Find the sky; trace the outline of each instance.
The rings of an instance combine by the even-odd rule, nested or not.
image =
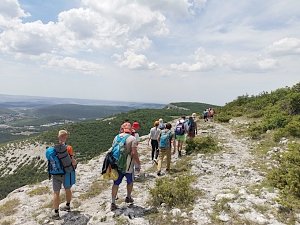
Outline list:
[[[294,85],[300,81],[300,0],[294,0],[160,0],[61,0],[0,0],[0,94],[39,96],[161,103],[189,101],[223,105],[245,94],[256,95],[263,92]]]

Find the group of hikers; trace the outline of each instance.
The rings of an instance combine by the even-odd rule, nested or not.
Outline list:
[[[111,211],[117,210],[116,200],[119,187],[124,177],[126,177],[127,186],[127,195],[125,199],[125,203],[133,203],[134,201],[131,195],[133,189],[133,185],[135,174],[139,174],[141,169],[141,163],[139,157],[138,148],[139,136],[138,132],[140,128],[139,122],[135,121],[131,124],[127,119],[121,126],[119,132],[115,137],[113,141],[112,146],[105,157],[102,168],[102,174],[110,174],[113,178],[113,182],[111,196]],[[182,157],[183,144],[187,138],[194,138],[198,134],[196,119],[196,113],[193,114],[187,118],[183,115],[177,122],[172,130],[172,123],[164,123],[162,118],[154,122],[153,126],[150,130],[148,138],[148,145],[151,145],[151,160],[157,167],[157,176],[162,176],[162,162],[166,157],[166,173],[170,173],[171,155],[177,153],[177,157]],[[77,164],[72,147],[66,144],[68,133],[66,130],[60,130],[58,134],[58,144],[46,150],[46,156],[48,160],[48,172],[52,177],[53,193],[53,205],[54,211],[52,217],[54,219],[59,219],[59,209],[60,197],[59,199],[60,190],[63,184],[66,194],[66,204],[60,210],[66,211],[70,211],[70,204],[72,197],[71,187],[75,184],[75,171]],[[58,167],[59,162],[62,164],[63,172]]]
[[[204,122],[211,121],[213,121],[214,113],[215,115],[215,110],[212,108],[207,108],[207,109],[203,111],[203,116]]]

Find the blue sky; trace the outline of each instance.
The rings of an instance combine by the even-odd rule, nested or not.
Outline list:
[[[258,0],[247,1],[235,0],[222,1],[216,0],[141,0],[137,1],[121,0],[43,0],[1,0],[0,8],[0,94],[6,94],[96,99],[164,103],[183,101],[196,101],[222,105],[244,94],[254,94],[296,84],[300,79],[299,71],[300,45],[300,0],[268,0],[264,1]]]

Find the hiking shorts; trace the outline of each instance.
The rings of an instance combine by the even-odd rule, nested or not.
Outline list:
[[[185,135],[176,135],[176,138],[174,138],[178,141],[184,142],[185,140]]]
[[[134,177],[133,173],[122,173],[118,171],[119,175],[118,179],[114,181],[114,185],[120,185],[120,184],[122,181],[125,175],[126,179],[128,185],[129,184],[133,183]]]
[[[67,173],[64,175],[53,175],[52,178],[53,191],[55,192],[59,192],[62,186],[62,184],[65,189],[70,189],[75,182],[75,172],[69,172],[71,173]]]

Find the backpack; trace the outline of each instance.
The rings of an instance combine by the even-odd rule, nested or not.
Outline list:
[[[168,132],[163,131],[161,134],[160,138],[159,147],[165,149],[163,148],[167,148],[170,147],[170,143],[171,131],[166,131]]]
[[[188,131],[190,132],[194,132],[195,130],[195,123],[193,120],[190,124],[189,122],[189,127]]]
[[[54,147],[50,147],[46,149],[46,157],[48,161],[48,171],[49,177],[50,179],[51,175],[64,175],[65,173],[65,171],[57,155],[57,153]]]
[[[180,122],[176,125],[175,130],[175,134],[178,135],[183,135],[185,133],[184,126],[184,122],[178,121]]]
[[[120,172],[124,173],[126,172],[127,158],[130,152],[125,147],[125,143],[130,134],[128,134],[123,136],[117,135],[116,139],[113,144],[112,148],[111,153],[116,162],[117,167]]]
[[[73,164],[72,165],[72,160],[67,150],[67,145],[58,144],[54,146],[55,150],[56,150],[57,156],[59,159],[66,173],[71,172],[75,170]]]

